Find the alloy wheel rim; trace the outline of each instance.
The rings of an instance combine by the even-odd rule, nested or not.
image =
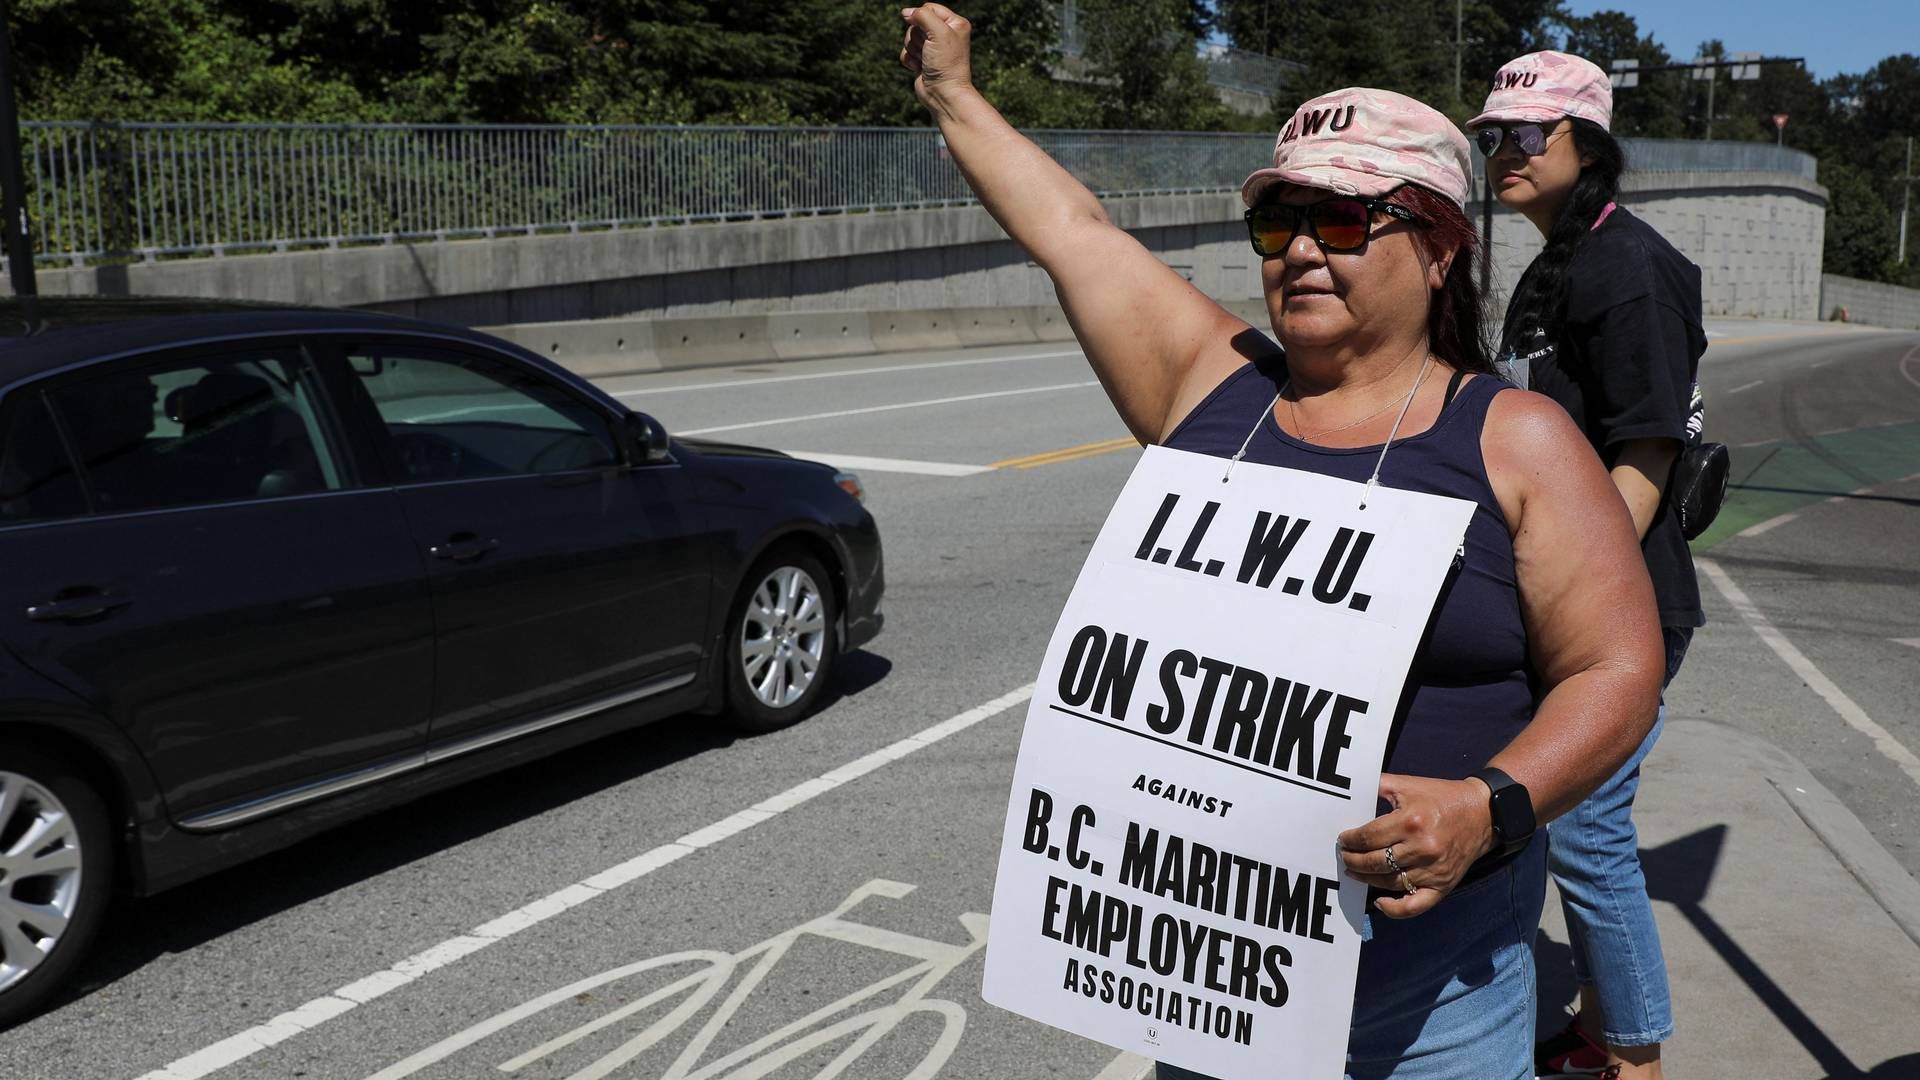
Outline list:
[[[67,930],[75,910],[82,885],[81,837],[68,810],[50,790],[25,775],[0,770],[0,994],[26,978],[50,957]]]
[[[746,682],[759,702],[773,708],[788,708],[801,699],[813,685],[823,660],[827,634],[823,596],[817,583],[804,569],[784,565],[770,572],[750,594],[740,629],[740,659]]]

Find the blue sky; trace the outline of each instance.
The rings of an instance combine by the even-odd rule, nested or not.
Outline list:
[[[1886,56],[1903,52],[1920,53],[1920,0],[1792,0],[1570,0],[1567,7],[1578,16],[1598,10],[1620,10],[1634,17],[1643,34],[1650,34],[1678,60],[1689,59],[1702,41],[1719,37],[1731,52],[1758,51],[1770,56],[1803,56],[1811,73],[1820,80],[1842,73],[1862,73]]]

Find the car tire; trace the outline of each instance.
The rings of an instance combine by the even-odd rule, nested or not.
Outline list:
[[[118,859],[107,804],[91,783],[65,758],[16,740],[0,740],[0,991],[0,1030],[35,1012],[67,983],[96,940],[113,894]],[[65,915],[64,927],[48,919],[48,908]]]
[[[761,557],[751,566],[727,615],[725,659],[726,717],[734,727],[751,732],[766,732],[789,726],[804,717],[824,692],[838,656],[837,609],[830,576],[818,560],[798,547],[781,547]]]

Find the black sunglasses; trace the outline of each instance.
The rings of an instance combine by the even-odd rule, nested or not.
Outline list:
[[[1264,258],[1281,257],[1294,238],[1304,230],[1325,252],[1360,253],[1366,249],[1373,229],[1374,214],[1381,213],[1415,224],[1425,224],[1416,214],[1402,206],[1382,199],[1355,197],[1337,197],[1303,205],[1265,203],[1248,209],[1244,215],[1254,250]]]
[[[1503,144],[1510,138],[1517,149],[1526,156],[1536,156],[1544,151],[1556,124],[1521,123],[1517,124],[1483,127],[1475,131],[1476,144],[1484,157],[1491,158],[1498,152]]]

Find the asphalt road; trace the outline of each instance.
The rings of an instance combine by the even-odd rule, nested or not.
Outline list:
[[[784,1076],[1096,1078],[1115,1060],[1112,1051],[1011,1016],[980,1002],[980,940],[1026,687],[1089,541],[1138,454],[1072,347],[1037,346],[687,372],[610,380],[608,386],[673,429],[844,459],[861,471],[888,544],[888,632],[844,664],[832,704],[800,727],[738,739],[697,718],[669,721],[445,793],[124,910],[72,1000],[0,1037],[0,1077],[379,1077],[567,1076],[722,1077],[759,1055],[788,1055]],[[1914,805],[1920,782],[1895,759],[1920,750],[1920,571],[1920,335],[1722,323],[1704,371],[1711,436],[1737,444],[1735,502],[1701,548],[1751,602],[1746,615],[1705,581],[1711,619],[1670,698],[1675,710],[1745,727],[1799,755],[1911,870],[1920,871]],[[1756,651],[1750,618],[1764,619],[1855,708],[1851,720],[1774,651]]]

